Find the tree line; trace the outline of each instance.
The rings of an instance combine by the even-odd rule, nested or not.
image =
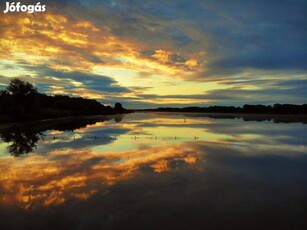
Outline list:
[[[242,107],[228,106],[220,106],[198,107],[188,107],[180,108],[162,107],[155,109],[147,109],[142,111],[149,111],[172,112],[190,112],[211,113],[233,113],[256,114],[276,114],[307,115],[307,104],[298,105],[292,104],[285,104],[263,105],[259,104],[255,105],[246,104]]]
[[[71,116],[90,115],[107,115],[121,113],[125,113],[126,111],[120,103],[116,103],[114,107],[104,105],[93,99],[87,99],[80,97],[72,97],[65,95],[48,95],[38,92],[36,88],[31,83],[23,81],[19,79],[13,79],[6,88],[5,90],[0,91],[0,122],[5,122],[26,121],[33,120],[54,118]]]

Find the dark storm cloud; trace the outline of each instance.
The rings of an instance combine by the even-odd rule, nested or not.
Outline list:
[[[128,37],[144,43],[171,47],[184,50],[206,50],[209,70],[205,72],[203,76],[216,74],[217,69],[223,69],[222,73],[236,72],[246,68],[281,70],[296,69],[306,70],[307,48],[306,38],[307,34],[306,26],[307,22],[307,2],[302,0],[259,1],[245,0],[226,1],[228,0],[214,1],[210,0],[204,1],[143,1],[131,0],[127,1],[119,0],[101,1],[91,0],[67,1],[65,3],[75,4],[83,7],[84,11],[74,13],[70,10],[71,15],[78,17],[84,17],[101,26],[106,25],[118,36]],[[188,26],[192,27],[198,34],[190,34]]]
[[[49,70],[45,72],[44,73],[49,76],[53,76],[61,79],[61,78],[74,80],[83,83],[84,87],[85,87],[89,89],[96,90],[104,92],[129,92],[130,90],[126,88],[119,86],[116,81],[109,77],[100,75],[90,74],[75,71],[69,72],[59,71],[53,70]]]
[[[207,32],[212,32],[213,38],[216,39],[216,44],[212,47],[219,45],[219,49],[214,49],[221,53],[218,59],[212,64],[227,72],[233,70],[248,68],[281,70],[294,69],[306,70],[307,66],[305,61],[307,57],[306,39],[307,31],[305,25],[307,21],[307,17],[305,13],[307,9],[307,1],[235,1],[220,3],[213,4],[213,8],[221,13],[225,19],[230,18],[229,22],[222,23],[219,25],[214,25],[214,28],[206,27],[203,30]]]
[[[307,91],[307,79],[297,79],[293,80],[287,80],[275,83],[279,86],[284,87],[299,88],[305,91],[306,93]]]
[[[305,103],[307,95],[306,87],[302,86],[303,87],[295,88],[283,89],[271,88],[255,90],[247,89],[233,88],[235,89],[214,90],[210,91],[209,94],[211,98],[214,98],[220,102],[218,103],[230,104],[234,101],[241,104],[245,103],[260,104],[266,104],[283,103],[286,101],[290,103],[298,104]],[[228,97],[228,101],[223,101],[223,97]]]
[[[46,66],[29,66],[23,62],[23,67],[36,72],[38,77],[42,78],[47,77],[54,77],[59,79],[59,83],[61,86],[61,81],[67,81],[71,83],[65,86],[68,88],[75,88],[71,81],[75,81],[79,83],[83,83],[81,87],[84,87],[88,89],[110,93],[115,93],[130,92],[130,89],[118,85],[118,82],[111,78],[107,76],[100,75],[75,71],[65,71],[55,70],[50,68]],[[48,83],[43,83],[38,85],[46,89],[48,87]]]

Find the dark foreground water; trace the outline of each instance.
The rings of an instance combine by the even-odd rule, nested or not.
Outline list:
[[[40,122],[11,126],[1,126],[0,133],[0,230],[13,229],[55,229],[82,229],[86,230],[97,229],[277,229],[307,229],[307,125],[293,120],[289,123],[276,123],[272,121],[261,121],[256,117],[245,121],[241,119],[211,118],[198,115],[162,114],[143,114],[139,113],[106,118],[100,117]]]

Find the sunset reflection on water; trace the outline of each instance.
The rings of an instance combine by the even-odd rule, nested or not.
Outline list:
[[[225,223],[229,222],[228,212],[239,213],[235,220],[242,214],[251,220],[265,218],[268,210],[278,212],[267,222],[268,226],[286,214],[289,205],[295,209],[297,216],[283,220],[288,224],[299,224],[306,203],[302,202],[306,189],[306,161],[307,143],[303,134],[307,131],[306,125],[299,123],[284,123],[276,124],[269,121],[261,122],[253,121],[245,122],[239,119],[213,119],[201,116],[193,117],[170,114],[129,114],[116,121],[112,117],[93,120],[88,125],[84,124],[79,127],[75,124],[62,130],[50,128],[42,131],[44,124],[30,125],[42,134],[30,152],[19,155],[8,153],[13,141],[25,141],[29,133],[27,128],[15,132],[25,139],[12,139],[9,143],[1,142],[0,174],[1,210],[9,208],[11,212],[22,216],[24,210],[30,215],[37,216],[37,211],[48,212],[47,210],[60,207],[73,212],[74,218],[81,218],[85,211],[78,211],[78,206],[91,205],[91,209],[104,210],[100,216],[89,214],[87,218],[101,226],[119,228],[125,223],[134,226],[129,220],[143,213],[146,217],[142,223],[145,227],[148,219],[174,227],[181,223],[175,215],[187,218],[184,223],[192,221],[197,225],[203,226],[203,219],[209,218],[207,212],[212,212],[219,218],[225,218]],[[5,128],[0,135],[3,141],[8,135]],[[61,213],[61,217],[68,216],[73,214]],[[25,143],[14,143],[20,148]],[[165,207],[160,216],[158,209]],[[165,222],[165,216],[171,219]],[[9,213],[1,211],[4,216]]]

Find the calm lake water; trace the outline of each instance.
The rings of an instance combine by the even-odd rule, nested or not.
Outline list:
[[[259,117],[244,119],[233,119],[212,116],[208,117],[196,114],[137,113],[114,117],[97,117],[73,119],[65,119],[8,126],[2,126],[0,132],[0,229],[86,229],[251,229],[306,229],[307,211],[307,125],[302,122],[288,122],[259,121]]]

